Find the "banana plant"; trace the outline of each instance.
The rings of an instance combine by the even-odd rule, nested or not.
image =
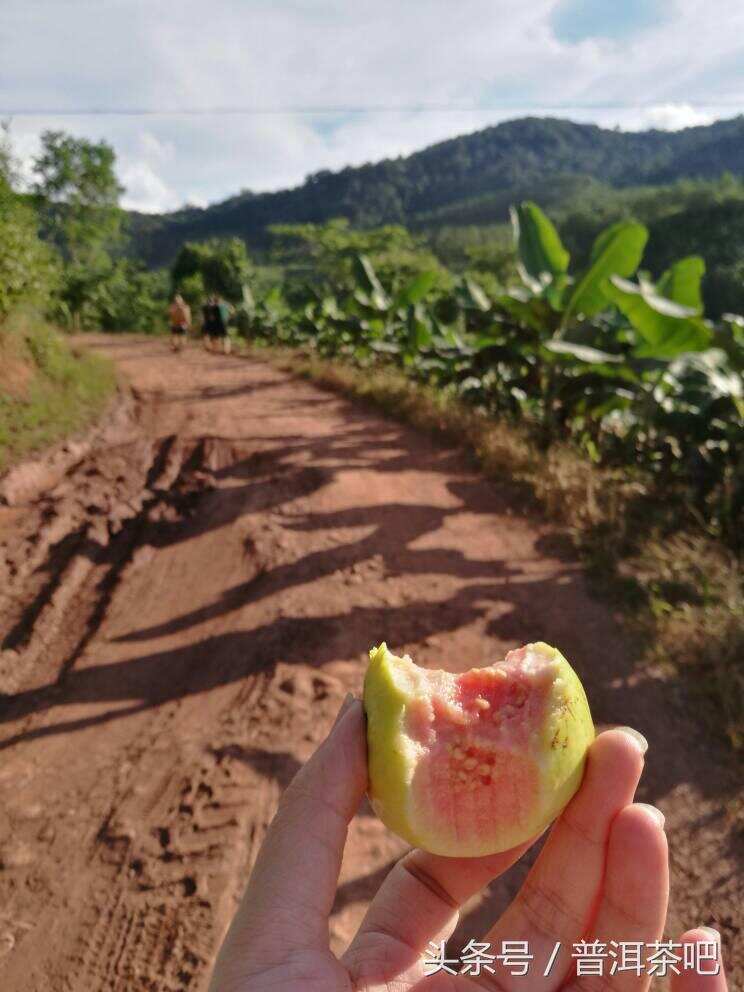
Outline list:
[[[373,344],[374,350],[391,354],[401,353],[406,364],[412,364],[418,354],[430,345],[433,335],[433,325],[424,303],[437,281],[437,272],[424,270],[394,293],[387,291],[383,286],[370,259],[360,254],[355,260],[354,271],[358,284],[352,295],[351,307],[358,310],[361,316],[367,320],[370,329],[376,339]]]
[[[742,378],[744,371],[744,318],[727,314],[716,327],[704,318],[701,288],[706,266],[698,256],[680,259],[655,282],[640,267],[648,234],[644,226],[630,219],[610,226],[596,238],[586,268],[576,271],[555,227],[536,205],[526,201],[511,211],[521,286],[490,295],[470,277],[456,277],[448,291],[439,290],[435,272],[424,272],[400,285],[395,277],[385,285],[368,257],[359,254],[352,262],[353,282],[337,286],[316,284],[292,298],[293,314],[280,291],[252,304],[253,322],[274,330],[276,338],[290,344],[308,344],[327,355],[341,355],[363,365],[383,360],[403,366],[410,375],[437,387],[451,389],[492,412],[529,420],[545,444],[568,435],[580,440],[596,460],[641,464],[664,480],[683,480],[709,511],[717,499],[721,517],[732,521],[744,502],[744,446]]]
[[[572,319],[592,317],[610,304],[605,289],[606,280],[611,275],[631,276],[640,263],[648,236],[647,228],[635,221],[620,221],[599,234],[593,246],[587,271],[573,276],[569,274],[570,256],[553,224],[535,203],[526,201],[511,210],[515,247],[519,258],[518,269],[528,294],[516,294],[516,307],[511,307],[510,294],[506,294],[502,301],[506,308],[526,317],[530,304],[537,300],[546,302],[559,317],[548,321],[554,334],[563,337]],[[534,315],[545,328],[546,307],[539,307]]]
[[[535,203],[527,201],[512,209],[513,230],[523,288],[503,293],[495,302],[496,306],[521,332],[523,354],[531,366],[528,391],[539,410],[546,444],[576,410],[583,416],[597,408],[605,409],[613,398],[623,401],[622,387],[627,374],[622,367],[623,357],[612,334],[605,338],[597,331],[602,325],[588,321],[613,305],[606,295],[606,280],[613,274],[631,275],[638,268],[648,233],[643,226],[631,221],[619,222],[600,234],[594,243],[587,270],[574,275],[569,272],[570,256],[554,226]]]

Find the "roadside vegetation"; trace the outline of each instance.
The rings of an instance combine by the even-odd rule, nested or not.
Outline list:
[[[169,280],[166,270],[150,271],[128,256],[127,218],[119,203],[122,191],[115,174],[115,156],[112,148],[104,142],[95,143],[55,131],[44,132],[41,151],[34,164],[35,180],[31,186],[22,182],[11,144],[9,126],[0,129],[0,322],[17,308],[33,306],[43,318],[63,329],[128,330],[148,333],[163,327]]]
[[[20,457],[45,447],[81,429],[100,415],[114,392],[116,383],[113,367],[102,358],[73,349],[64,336],[40,321],[35,314],[16,313],[0,326],[0,366],[3,371],[0,387],[0,473]]]
[[[85,326],[87,298],[75,293],[96,266],[113,265],[106,247],[118,231],[117,185],[113,176],[113,159],[104,148],[70,140],[57,133],[47,134],[39,164],[39,185],[33,194],[18,193],[18,173],[6,127],[0,134],[0,386],[0,473],[14,460],[77,431],[100,414],[116,386],[113,368],[100,358],[76,350],[50,322],[71,327]]]
[[[675,520],[699,526],[739,551],[744,507],[744,465],[742,458],[744,319],[728,313],[717,323],[704,319],[700,288],[706,265],[698,255],[679,259],[654,282],[641,267],[649,231],[637,221],[620,221],[599,233],[587,263],[576,269],[553,224],[534,203],[525,202],[512,214],[520,285],[490,293],[469,276],[454,277],[424,254],[415,256],[401,231],[392,228],[379,242],[386,246],[396,238],[404,261],[398,268],[372,237],[337,225],[276,230],[281,239],[294,235],[314,256],[314,278],[288,278],[259,295],[246,287],[236,315],[236,326],[249,338],[283,345],[310,347],[324,358],[341,358],[366,369],[389,365],[403,370],[407,377],[529,432],[531,444],[545,452],[558,443],[569,443],[589,462],[606,471],[618,471],[627,479],[642,477],[647,491],[664,495],[664,506],[674,506]]]

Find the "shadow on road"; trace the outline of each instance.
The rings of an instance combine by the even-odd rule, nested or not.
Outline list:
[[[360,528],[365,535],[263,567],[245,582],[219,592],[212,602],[157,625],[133,630],[118,640],[135,645],[188,630],[234,613],[238,629],[246,607],[377,558],[383,579],[410,578],[438,576],[459,580],[456,591],[440,602],[415,596],[403,604],[343,605],[343,592],[323,617],[279,617],[257,626],[199,638],[187,645],[135,655],[124,661],[75,669],[74,660],[59,683],[2,699],[0,721],[8,722],[50,709],[81,703],[115,703],[105,714],[21,730],[0,744],[3,749],[25,740],[83,729],[238,681],[259,671],[271,671],[279,662],[320,667],[332,661],[358,656],[383,636],[392,645],[415,645],[488,617],[485,634],[500,644],[542,639],[558,644],[581,674],[599,723],[633,723],[659,747],[660,760],[651,760],[642,793],[653,800],[694,775],[686,758],[695,731],[670,705],[668,682],[636,673],[631,645],[606,612],[591,601],[565,541],[553,537],[553,561],[540,575],[514,562],[469,556],[452,547],[422,546],[424,537],[438,533],[459,515],[482,515],[484,528],[494,527],[497,515],[514,508],[514,489],[474,477],[462,456],[393,423],[371,434],[368,417],[350,406],[345,428],[331,437],[288,436],[279,444],[241,438],[203,437],[190,443],[166,437],[144,484],[151,496],[142,510],[106,547],[87,537],[52,547],[45,568],[51,581],[5,640],[5,646],[17,647],[53,594],[55,580],[71,556],[84,555],[118,575],[137,547],[163,548],[210,533],[254,512],[293,510],[280,518],[285,532],[299,537]],[[336,482],[340,473],[357,469],[385,476],[422,473],[421,502],[410,504],[396,502],[323,512],[304,512],[307,498]],[[426,502],[425,475],[446,474],[451,506]],[[710,773],[694,779],[703,795],[730,790],[727,776]],[[178,445],[184,448],[176,480],[162,490],[157,480]],[[101,616],[117,580],[101,588]],[[683,734],[686,747],[674,745]]]

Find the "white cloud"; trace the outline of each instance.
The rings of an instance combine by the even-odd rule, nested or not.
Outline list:
[[[4,0],[0,44],[0,111],[16,108],[72,110],[95,107],[165,111],[216,108],[376,108],[367,114],[312,115],[292,113],[242,115],[58,116],[16,117],[13,131],[27,161],[43,127],[60,127],[91,138],[106,137],[116,148],[129,205],[155,210],[189,201],[215,201],[243,188],[274,189],[301,181],[309,172],[406,153],[435,141],[525,113],[546,113],[631,129],[650,127],[676,128],[744,111],[744,6],[737,0],[669,0],[671,11],[662,25],[650,26],[626,38],[587,37],[574,45],[557,40],[550,21],[559,0],[535,0],[519,6],[509,0],[380,0],[372,6],[336,0],[212,0],[208,8],[195,0],[157,3],[141,0]],[[423,104],[441,108],[415,113],[409,108]]]
[[[645,119],[649,127],[665,130],[677,130],[698,125],[709,124],[713,118],[709,113],[698,110],[689,104],[681,104],[667,103],[648,108],[645,113]]]
[[[143,161],[138,161],[123,165],[120,170],[121,180],[127,191],[122,202],[127,208],[147,212],[162,212],[177,208],[180,204],[180,197],[160,178],[149,164]]]
[[[173,142],[163,141],[150,131],[144,130],[138,134],[137,138],[140,150],[143,156],[150,160],[160,163],[166,163],[172,160],[176,152],[175,146]]]
[[[726,106],[699,109],[688,104],[670,104],[664,104],[617,109],[600,109],[589,111],[580,106],[559,115],[569,117],[573,120],[583,122],[593,122],[605,127],[618,128],[624,131],[639,131],[653,129],[674,131],[689,127],[708,124],[718,119],[732,116],[730,107]]]

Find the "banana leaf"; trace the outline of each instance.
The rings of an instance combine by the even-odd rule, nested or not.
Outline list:
[[[570,259],[570,255],[563,245],[553,224],[537,205],[530,201],[525,201],[510,211],[515,243],[521,265],[528,278],[524,280],[533,288],[532,280],[545,284],[543,278],[545,274],[554,277],[567,272]]]
[[[369,304],[379,310],[387,310],[391,305],[390,300],[378,278],[371,261],[364,255],[359,254],[354,259],[354,270],[355,276],[366,292]]]
[[[661,296],[690,309],[700,316],[703,311],[703,304],[701,292],[701,282],[705,272],[705,262],[700,256],[688,256],[676,262],[665,271],[657,283],[657,291]]]
[[[711,345],[712,331],[704,321],[690,308],[685,307],[659,295],[649,283],[636,284],[614,275],[607,283],[606,291],[608,296],[622,312],[645,342],[635,350],[635,356],[674,359],[685,353],[703,351]]]
[[[421,273],[399,291],[396,297],[394,305],[396,309],[410,306],[421,302],[436,284],[438,276],[435,271],[426,271]]]
[[[631,276],[640,263],[648,237],[648,230],[641,224],[631,221],[621,221],[610,226],[597,237],[592,250],[589,268],[579,280],[569,297],[562,323],[565,327],[570,316],[577,313],[592,316],[607,306],[608,298],[605,289],[609,276]]]
[[[464,308],[484,312],[488,312],[491,308],[491,302],[486,294],[477,283],[468,277],[464,277],[456,290],[456,298]]]
[[[431,326],[421,305],[417,304],[408,308],[407,320],[407,346],[409,351],[417,352],[429,346],[432,340],[433,335]]]

